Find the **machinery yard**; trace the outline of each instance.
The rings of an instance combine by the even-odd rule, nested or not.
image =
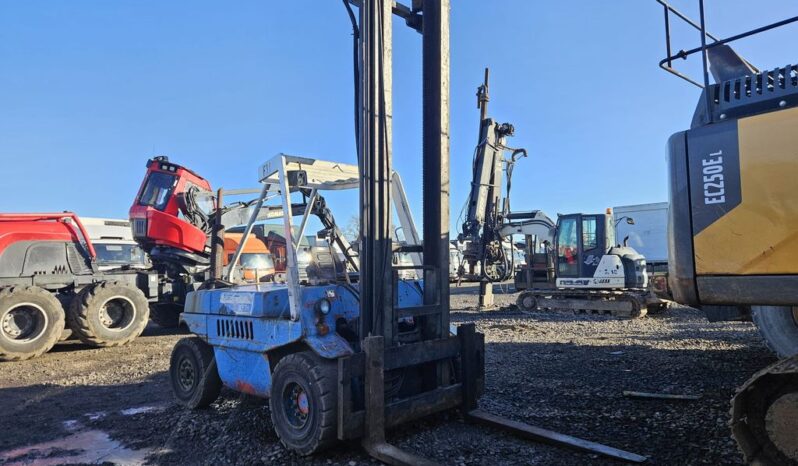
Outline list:
[[[6,48],[16,81],[0,85],[0,102],[12,102],[0,117],[0,152],[5,157],[0,225],[0,466],[80,464],[283,464],[496,465],[675,464],[798,466],[798,201],[794,187],[798,172],[798,64],[774,67],[736,42],[798,23],[798,16],[756,17],[761,26],[721,38],[708,31],[705,0],[690,0],[690,14],[664,0],[649,1],[664,21],[664,55],[657,54],[660,68],[696,88],[682,96],[629,64],[653,57],[653,43],[628,39],[652,30],[634,7],[588,2],[547,18],[540,13],[563,6],[517,1],[514,7],[480,11],[450,0],[346,0],[307,3],[300,28],[284,20],[278,3],[204,7],[187,3],[167,14],[144,3],[81,5],[67,13],[100,11],[94,20],[76,16],[51,49],[38,36],[58,14],[19,2],[17,16],[32,22],[7,34],[28,39]],[[25,72],[57,81],[69,96],[122,109],[115,119],[86,105],[75,118],[52,118],[49,100]],[[463,34],[464,17],[520,34],[480,56],[474,34]],[[35,126],[46,120],[70,135],[110,135],[91,143],[103,156],[76,162],[83,149]],[[93,61],[80,56],[116,29],[114,20],[133,28],[142,48],[125,53],[130,37],[122,33]],[[153,89],[135,94],[87,65],[91,61],[134,88],[144,75],[157,76]],[[476,90],[476,111],[464,112],[465,85],[477,67],[484,74]],[[541,25],[551,27],[528,53],[517,54]],[[565,67],[581,71],[578,80],[542,78]],[[43,51],[87,73],[71,77],[67,67],[29,51]],[[640,31],[600,28],[606,17]],[[65,50],[57,48],[78,30],[88,35]],[[239,108],[214,105],[212,88],[225,103],[240,97]],[[193,33],[172,27],[178,17],[190,26],[206,22]],[[58,172],[64,188],[35,175]],[[38,135],[6,144],[5,133]],[[554,49],[557,58],[540,69],[538,60]],[[144,177],[128,168],[147,158]],[[219,118],[198,126],[203,110]],[[157,132],[135,127],[138,120],[153,124]],[[191,107],[171,95],[186,91]],[[179,74],[159,72],[174,61]],[[692,48],[682,49],[682,36],[692,37]],[[511,69],[497,53],[511,52]],[[18,196],[20,179],[30,196]]]
[[[762,343],[753,325],[746,322],[709,323],[698,310],[676,307],[660,315],[632,320],[548,312],[522,313],[514,309],[477,313],[477,285],[452,286],[452,323],[474,322],[486,336],[487,388],[480,404],[494,413],[649,456],[651,464],[740,464],[740,455],[728,429],[729,400],[736,389],[756,371],[776,360]],[[180,336],[151,325],[139,339],[124,347],[94,349],[70,340],[37,359],[4,365],[0,400],[2,439],[0,443],[0,464],[59,464],[81,455],[79,442],[58,449],[24,449],[61,439],[79,432],[101,431],[124,447],[157,464],[376,464],[355,444],[343,444],[322,455],[304,459],[282,448],[272,429],[267,402],[225,390],[219,400],[206,410],[188,411],[174,404],[168,380],[169,353]],[[613,460],[521,440],[490,429],[481,429],[464,423],[456,412],[440,414],[389,432],[388,441],[445,464],[620,464]],[[701,400],[646,400],[623,397],[624,391],[701,395]],[[495,298],[498,304],[512,304],[516,294],[502,294],[497,285]]]

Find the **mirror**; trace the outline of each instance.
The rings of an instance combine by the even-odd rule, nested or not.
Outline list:
[[[627,217],[626,219],[626,223],[630,225],[634,225],[635,223],[634,219],[630,217]]]

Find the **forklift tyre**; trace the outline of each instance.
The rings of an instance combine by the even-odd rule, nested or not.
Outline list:
[[[152,304],[150,307],[150,319],[160,327],[162,328],[169,329],[177,328],[179,325],[179,316],[182,311],[182,306],[174,304]]]
[[[74,298],[67,314],[67,323],[72,332],[83,342],[93,346],[102,347],[118,346],[128,343],[138,337],[147,325],[149,314],[149,307],[146,297],[139,289],[116,282],[101,282],[86,287]]]
[[[174,395],[178,404],[191,409],[204,408],[208,406],[217,399],[222,387],[222,383],[217,370],[213,348],[199,337],[188,337],[178,341],[173,349],[170,362],[170,380]]]
[[[33,358],[50,350],[58,341],[64,327],[64,311],[59,301],[50,293],[41,288],[33,286],[13,286],[0,289],[0,361],[15,361]]]
[[[280,360],[274,370],[269,403],[272,421],[275,431],[285,447],[303,456],[310,455],[334,445],[337,440],[337,365],[335,361],[323,359],[311,351],[287,355]]]

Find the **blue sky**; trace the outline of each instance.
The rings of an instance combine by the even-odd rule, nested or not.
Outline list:
[[[215,187],[239,188],[254,185],[258,166],[275,153],[284,152],[353,162],[351,27],[339,0],[249,1],[59,0],[2,0],[0,12],[0,212],[73,210],[85,216],[125,217],[150,156],[164,154],[208,178]],[[511,145],[528,148],[530,155],[515,170],[512,204],[516,210],[541,209],[550,214],[604,210],[608,206],[663,201],[667,198],[665,144],[669,135],[688,126],[699,90],[657,69],[664,52],[662,8],[652,0],[576,1],[571,2],[454,0],[452,13],[451,154],[453,223],[466,199],[478,119],[474,94],[485,66],[492,68],[490,115],[517,127]],[[420,217],[421,73],[419,36],[396,20],[394,32],[394,160],[405,181],[416,217]],[[740,0],[708,0],[708,29],[723,36],[798,14],[798,3],[769,1],[770,8],[755,8]],[[740,45],[741,53],[763,69],[789,63],[788,45],[794,41],[794,28],[786,29]],[[696,46],[698,35],[684,28],[674,28],[675,48]],[[346,202],[336,210],[340,223],[357,213],[355,202]],[[697,0],[673,0],[674,5],[697,16]]]

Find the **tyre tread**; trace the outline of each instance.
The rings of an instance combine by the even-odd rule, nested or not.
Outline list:
[[[788,335],[776,335],[772,333],[773,327],[779,323],[772,319],[773,315],[767,315],[767,313],[777,312],[776,309],[782,306],[752,306],[751,312],[751,316],[759,334],[767,348],[780,358],[790,357],[798,353],[798,324],[793,321],[792,316],[788,316],[789,321],[784,322],[786,325],[793,324],[792,329],[783,329],[785,333],[792,333],[795,340],[791,340]],[[773,341],[777,337],[780,341]],[[788,340],[792,341],[792,346]]]
[[[0,347],[0,361],[20,361],[37,357],[47,352],[59,341],[65,321],[65,315],[62,305],[53,294],[37,286],[9,286],[5,287],[0,287],[0,299],[11,296],[16,293],[31,293],[37,295],[41,295],[45,300],[50,301],[55,310],[61,310],[56,313],[57,320],[52,324],[58,331],[53,331],[42,346],[34,351],[26,353],[10,352],[3,351],[2,347]]]
[[[84,343],[97,347],[110,347],[119,346],[129,343],[140,335],[146,326],[149,316],[149,305],[141,306],[142,302],[147,304],[147,299],[140,289],[123,284],[117,281],[105,281],[84,287],[73,300],[67,313],[67,324],[76,336]],[[140,303],[134,303],[138,307],[137,312],[144,312],[143,320],[138,313],[136,317],[140,328],[136,331],[130,333],[127,337],[116,340],[104,339],[94,333],[89,322],[89,311],[93,306],[99,292],[115,286],[123,287],[135,293]]]
[[[205,408],[215,401],[218,397],[221,391],[223,385],[216,368],[214,350],[210,345],[197,336],[183,338],[176,343],[173,352],[173,358],[175,353],[179,346],[186,346],[197,358],[201,367],[202,373],[202,377],[192,399],[187,402],[178,399],[179,403],[191,409]],[[173,377],[171,370],[170,366],[170,377]]]
[[[304,448],[298,450],[288,445],[284,439],[280,438],[281,443],[285,448],[293,450],[303,456],[307,456],[330,447],[337,442],[337,365],[332,361],[324,360],[311,351],[304,352],[287,355],[279,361],[274,370],[275,374],[287,365],[295,364],[301,367],[301,371],[311,376],[310,383],[319,387],[319,394],[321,406],[319,420],[319,434]],[[270,409],[272,423],[275,427],[278,421],[276,418],[274,409]]]

